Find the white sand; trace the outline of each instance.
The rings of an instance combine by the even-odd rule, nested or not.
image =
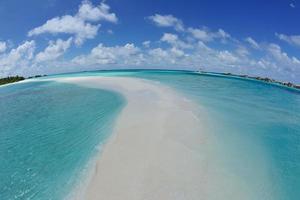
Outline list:
[[[118,118],[115,126],[113,135],[99,157],[91,180],[87,188],[84,199],[119,200],[165,199],[199,199],[203,194],[203,174],[199,172],[199,168],[203,168],[201,158],[198,153],[200,144],[205,141],[204,135],[201,134],[203,126],[197,115],[195,107],[192,102],[188,101],[183,97],[178,95],[169,88],[154,82],[130,78],[110,77],[88,77],[86,78],[70,78],[60,79],[60,81],[70,82],[90,87],[105,88],[112,89],[124,95],[128,102],[124,109]]]
[[[98,157],[83,196],[77,197],[79,199],[104,200],[180,200],[219,199],[254,199],[245,181],[231,174],[227,174],[223,168],[218,167],[218,161],[211,152],[216,146],[210,144],[211,136],[206,135],[206,120],[201,116],[205,115],[199,106],[188,100],[171,89],[156,82],[133,78],[111,77],[75,77],[71,78],[58,78],[59,81],[78,84],[82,86],[114,90],[124,95],[128,102],[118,118],[111,137]]]

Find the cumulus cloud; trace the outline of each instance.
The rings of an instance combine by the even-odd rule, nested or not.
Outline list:
[[[191,64],[196,66],[200,65],[202,70],[215,71],[221,71],[225,69],[227,70],[225,71],[231,71],[234,67],[237,72],[240,70],[239,67],[241,63],[241,62],[248,63],[248,60],[236,53],[228,50],[220,50],[210,47],[205,43],[203,41],[199,41],[199,42],[195,44],[195,48],[193,52],[191,53],[189,57]]]
[[[232,53],[226,50],[224,51],[220,51],[217,56],[218,56],[219,59],[224,62],[231,64],[235,63],[240,60],[238,58],[237,56],[236,56]]]
[[[164,62],[168,62],[175,63],[176,59],[179,58],[183,57],[185,55],[184,51],[181,50],[176,48],[177,47],[173,47],[169,49],[167,49],[157,48],[149,50],[148,54],[151,56],[151,60],[153,60],[157,59],[161,61],[162,59]],[[150,61],[149,59],[148,61]]]
[[[2,53],[6,51],[7,47],[6,42],[0,41],[0,53]]]
[[[161,39],[160,40],[160,41],[168,43],[173,46],[177,48],[190,48],[191,46],[191,45],[184,42],[178,38],[178,35],[170,33],[164,33]]]
[[[283,41],[284,41],[292,45],[300,47],[300,35],[288,35],[275,33],[276,37]]]
[[[70,15],[65,15],[60,17],[56,17],[49,20],[44,24],[29,31],[27,36],[33,36],[42,34],[46,33],[55,34],[62,34],[60,33],[74,35],[75,40],[74,40],[77,45],[81,45],[86,39],[92,39],[97,35],[99,27],[102,26],[98,23],[101,21],[106,21],[116,23],[118,19],[115,14],[109,12],[110,8],[106,3],[102,3],[98,6],[94,6],[88,1],[83,1],[79,8],[78,12],[74,16]]]
[[[151,43],[149,40],[147,40],[142,43],[144,47],[149,48]]]
[[[192,34],[193,37],[197,39],[205,42],[209,42],[214,40],[215,39],[220,39],[224,41],[227,39],[231,38],[230,34],[229,34],[222,29],[217,30],[219,31],[213,32],[206,28],[188,28],[188,32]]]
[[[50,41],[48,46],[46,47],[44,51],[41,52],[36,55],[35,60],[37,63],[54,60],[63,55],[67,49],[71,46],[72,38],[67,39],[69,40],[64,41],[60,39],[59,39],[54,42],[55,41]]]
[[[26,41],[22,44],[20,45],[16,48],[12,49],[7,53],[0,56],[0,75],[9,75],[11,72],[19,70],[19,68],[22,68],[30,66],[30,61],[33,59],[34,55],[35,48],[36,46],[34,41],[33,40],[31,41]]]
[[[266,75],[267,76],[279,79],[281,80],[298,82],[299,83],[300,81],[298,77],[300,76],[300,60],[294,56],[290,56],[285,52],[282,49],[279,45],[271,43],[272,44],[268,44],[265,48],[266,54],[256,62],[256,65],[263,69]],[[258,69],[254,72],[257,73],[261,69],[257,68]]]
[[[267,76],[275,78],[300,82],[300,60],[296,56],[288,55],[279,45],[266,42],[257,42],[254,38],[250,37],[241,40],[237,40],[223,29],[214,30],[207,28],[195,28],[193,27],[185,28],[181,20],[171,15],[161,15],[157,14],[149,17],[157,26],[164,27],[170,27],[175,28],[168,33],[164,33],[156,41],[152,38],[143,42],[138,46],[132,43],[128,43],[124,45],[108,46],[101,43],[91,49],[89,53],[75,56],[73,59],[64,59],[63,55],[70,47],[72,43],[81,44],[87,39],[94,38],[97,33],[100,26],[99,21],[104,20],[115,24],[118,20],[115,14],[110,12],[109,6],[103,3],[98,6],[93,6],[89,1],[84,1],[80,6],[78,11],[74,16],[70,15],[58,17],[48,20],[45,24],[30,31],[29,36],[37,35],[45,33],[58,34],[62,33],[71,35],[69,39],[65,40],[59,39],[51,41],[45,49],[35,55],[35,41],[27,41],[15,48],[10,50],[9,45],[0,41],[0,75],[3,76],[7,74],[20,72],[24,73],[31,69],[35,73],[39,72],[44,73],[50,72],[53,73],[69,71],[106,68],[135,67],[142,68],[149,67],[153,68],[198,69],[209,71],[216,71],[263,76]],[[276,34],[277,37],[282,40],[294,45],[299,45],[299,39],[297,35],[290,36],[282,34]]]
[[[175,30],[180,31],[184,31],[184,27],[182,21],[175,17],[171,15],[164,15],[156,14],[147,18],[149,18],[151,20],[158,26],[161,27],[173,27]]]
[[[178,40],[178,36],[174,34],[168,33],[164,33],[164,34],[161,39],[161,41],[164,41],[169,43],[173,43],[177,41]]]
[[[175,47],[167,48],[168,49],[160,48],[161,47],[157,48],[149,49],[148,51],[144,52],[144,57],[145,59],[143,65],[149,66],[156,68],[166,68],[164,67],[171,68],[175,68],[178,66],[182,65],[181,67],[186,64],[185,62],[188,55],[182,50]]]
[[[1,60],[1,64],[5,63],[7,64],[11,64],[15,63],[23,58],[29,60],[33,58],[33,54],[35,49],[35,42],[33,41],[25,41],[24,43],[20,45],[16,48],[11,50],[8,54],[4,55]]]
[[[243,57],[249,56],[250,54],[249,50],[244,46],[240,45],[240,47],[239,45],[235,52],[239,55]]]
[[[102,2],[99,6],[95,6],[95,7],[88,1],[84,1],[80,7],[77,16],[78,14],[78,17],[86,21],[96,21],[103,20],[108,21],[113,23],[117,23],[118,19],[115,13],[110,13],[110,6]]]
[[[89,54],[75,57],[72,61],[77,64],[82,65],[95,65],[122,64],[134,64],[139,63],[142,58],[139,54],[140,49],[135,46],[134,44],[130,43],[127,44],[123,46],[119,46],[107,47],[100,43],[97,47],[93,48]]]
[[[283,64],[283,68],[285,66],[294,68],[295,66],[300,67],[300,60],[295,57],[289,57],[287,53],[282,51],[281,47],[279,45],[275,44],[270,44],[267,49],[268,51],[278,63]]]
[[[150,55],[159,59],[167,58],[169,55],[167,51],[162,49],[163,48],[156,48],[149,50],[149,53]]]
[[[96,65],[103,66],[139,66],[140,69],[148,66],[156,68],[173,68],[200,69],[210,71],[219,71],[243,74],[266,76],[276,78],[289,77],[290,80],[295,79],[292,76],[297,73],[297,68],[300,69],[300,62],[298,58],[289,56],[277,44],[267,44],[260,46],[255,40],[251,38],[246,41],[255,48],[260,48],[260,57],[253,58],[249,49],[240,42],[231,41],[231,43],[227,45],[231,48],[219,49],[216,47],[210,47],[210,44],[200,40],[187,40],[184,43],[185,37],[185,33],[181,32],[183,34],[164,33],[157,43],[153,42],[150,49],[148,41],[144,42],[144,48],[139,48],[132,44],[127,44],[123,46],[119,46],[107,47],[101,44],[96,47],[87,55],[78,56],[73,59],[73,62],[82,66]],[[168,46],[162,46],[156,47],[162,42],[169,44]]]
[[[250,44],[252,48],[257,49],[261,48],[260,47],[258,43],[252,38],[251,37],[247,37],[245,40],[246,42]]]
[[[53,19],[49,20],[43,25],[32,30],[27,34],[30,36],[37,35],[45,33],[49,33],[53,34],[62,33],[71,34],[75,35],[75,43],[79,45],[83,43],[86,39],[90,39],[94,38],[97,34],[100,25],[93,25],[77,18],[72,16],[67,15],[67,16],[53,18]]]

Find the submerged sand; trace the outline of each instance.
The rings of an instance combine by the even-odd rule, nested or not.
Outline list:
[[[233,174],[226,173],[226,169],[218,167],[220,159],[216,159],[213,149],[216,149],[213,136],[208,134],[207,125],[206,114],[202,108],[170,88],[157,82],[134,78],[116,77],[74,77],[70,78],[58,78],[57,81],[77,84],[81,86],[113,90],[121,94],[127,99],[127,104],[118,117],[111,137],[97,158],[88,181],[80,195],[71,196],[71,199],[112,200],[148,200],[159,199],[168,200],[231,199],[256,199],[245,181]]]
[[[203,168],[201,164],[202,157],[198,157],[199,145],[206,140],[203,133],[203,123],[200,119],[194,104],[167,87],[155,82],[132,78],[110,77],[87,77],[85,78],[68,78],[60,79],[60,81],[79,84],[83,86],[114,90],[122,94],[127,99],[127,104],[118,118],[112,136],[99,156],[91,178],[85,191],[84,199],[126,200],[157,199],[199,199],[203,194],[203,182],[205,182],[203,174],[199,172],[199,168]]]

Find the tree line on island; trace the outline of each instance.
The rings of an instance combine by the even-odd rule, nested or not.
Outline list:
[[[4,78],[0,78],[0,85],[2,85],[12,83],[21,81],[26,79],[25,77],[20,76],[16,75],[18,76],[9,76]],[[36,75],[34,76],[28,77],[27,79],[36,78],[42,77],[47,75]]]
[[[286,82],[278,81],[277,80],[266,77],[252,76],[246,75],[242,75],[230,73],[216,73],[203,71],[199,70],[198,73],[203,74],[218,74],[223,76],[227,76],[241,78],[249,79],[251,80],[255,80],[268,83],[279,85],[291,88],[300,89],[300,85],[297,85],[290,82]]]
[[[252,79],[268,83],[271,83],[284,86],[291,88],[293,88],[300,89],[300,85],[297,85],[290,82],[285,82],[277,81],[277,80],[266,77],[253,76],[243,75],[239,75],[228,73],[222,73],[223,75],[239,77],[244,78]]]

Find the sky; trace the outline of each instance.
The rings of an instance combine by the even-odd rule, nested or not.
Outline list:
[[[40,74],[47,74],[106,69],[122,69],[147,68],[197,70],[232,73],[268,77],[283,81],[300,82],[300,1],[296,0],[229,0],[225,1],[203,0],[114,0],[101,1],[97,0],[29,0],[25,1],[13,0],[1,0],[0,8],[0,77],[15,75],[29,76]]]

